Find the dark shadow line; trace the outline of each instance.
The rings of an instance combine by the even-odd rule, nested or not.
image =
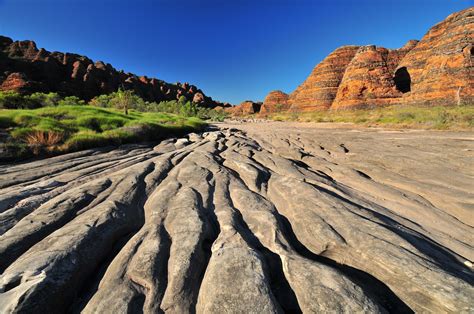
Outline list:
[[[382,224],[359,215],[362,218],[377,224],[382,227],[387,229],[401,237],[412,245],[422,253],[429,257],[431,262],[437,265],[437,266],[451,275],[471,285],[474,285],[474,275],[466,270],[464,266],[454,256],[450,251],[433,240],[399,223],[393,219],[364,206],[356,203],[332,191],[309,182],[306,182],[322,193],[328,194],[338,199],[359,209],[367,211],[384,223]]]

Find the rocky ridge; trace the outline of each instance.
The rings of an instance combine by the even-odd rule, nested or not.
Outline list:
[[[158,79],[135,75],[116,70],[112,65],[99,61],[95,62],[87,57],[71,53],[50,52],[42,48],[38,49],[34,41],[14,41],[8,37],[0,36],[0,91],[13,90],[21,93],[44,92],[57,92],[66,96],[74,95],[86,100],[102,94],[108,94],[116,91],[121,87],[127,89],[134,90],[136,94],[148,101],[176,100],[183,96],[202,106],[208,107],[225,106],[213,100],[195,86],[188,83],[181,83],[171,84]]]

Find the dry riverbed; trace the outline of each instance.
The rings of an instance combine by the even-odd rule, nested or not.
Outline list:
[[[263,122],[218,124],[215,131],[176,140],[167,140],[156,146],[124,146],[118,149],[94,149],[26,163],[0,166],[0,308],[2,312],[138,312],[259,313],[290,312],[474,312],[473,267],[474,132],[369,129],[339,124]]]

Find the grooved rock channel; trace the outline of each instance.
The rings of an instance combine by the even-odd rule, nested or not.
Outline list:
[[[318,127],[287,123],[221,125],[202,135],[192,134],[183,139],[165,141],[155,147],[139,146],[89,150],[22,164],[0,165],[0,312],[45,313],[69,312],[98,313],[169,313],[396,312],[474,312],[474,279],[471,262],[474,258],[472,209],[474,172],[472,162],[474,147],[471,132],[397,131]]]

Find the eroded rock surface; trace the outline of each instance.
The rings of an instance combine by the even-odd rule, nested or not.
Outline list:
[[[319,128],[281,123],[245,124],[221,125],[221,129],[176,140],[167,140],[155,147],[125,146],[118,149],[94,149],[22,164],[0,166],[0,312],[54,313],[58,312],[109,313],[138,312],[196,313],[365,312],[474,312],[473,272],[469,262],[474,259],[472,213],[473,144],[472,133],[414,131],[410,132],[329,128]]]

